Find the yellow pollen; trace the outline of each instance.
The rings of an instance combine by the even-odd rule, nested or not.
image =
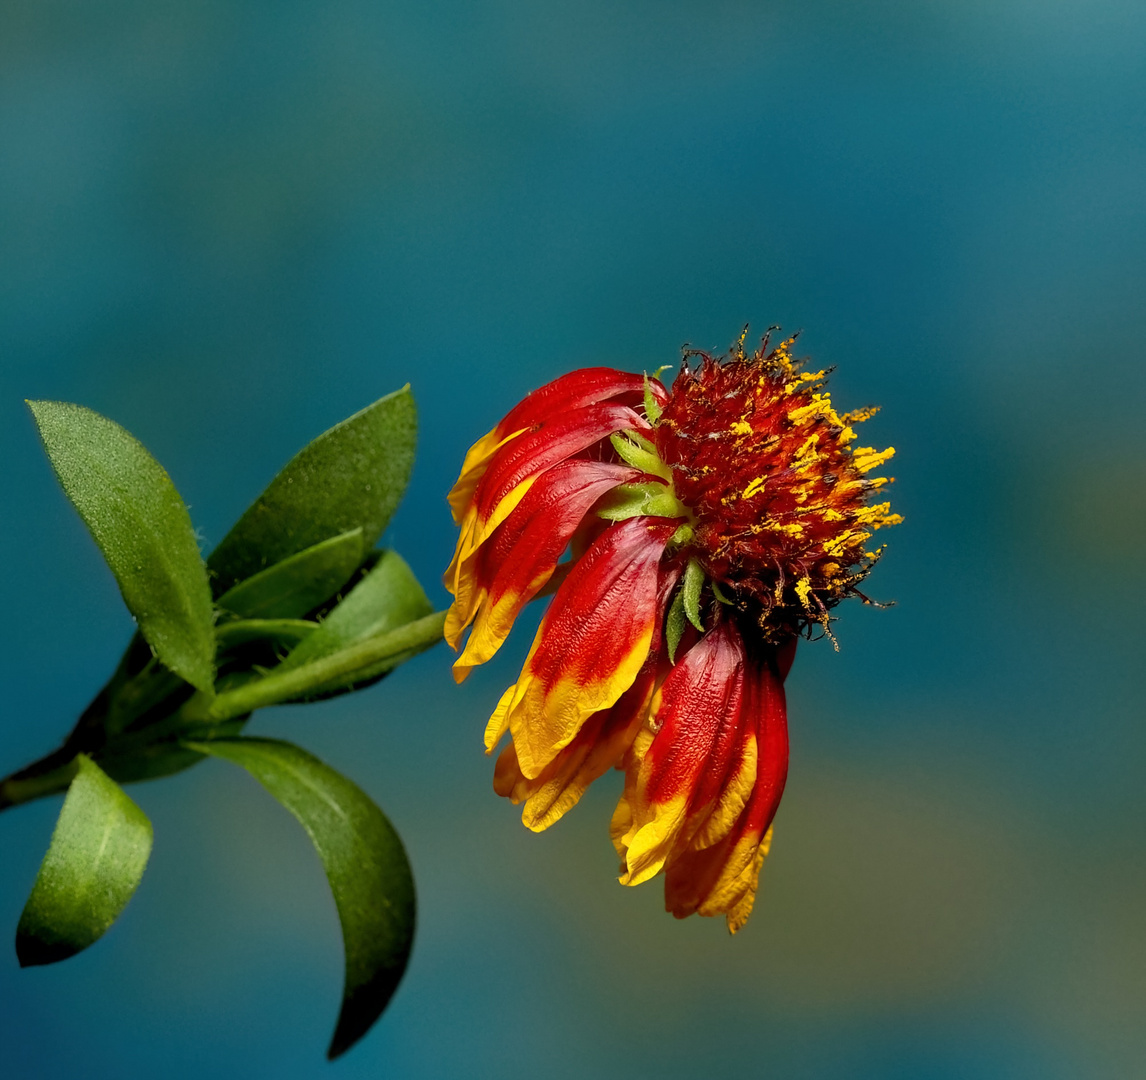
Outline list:
[[[742,419],[733,423],[729,429],[731,433],[739,435],[746,435],[752,433],[752,426],[747,421]]]
[[[742,494],[742,498],[750,498],[758,492],[764,485],[766,481],[766,476],[759,476],[750,482],[744,490]]]
[[[799,579],[795,586],[795,591],[801,604],[806,610],[811,611],[811,606],[809,600],[809,596],[812,590],[812,584],[809,577],[805,576]]]
[[[874,447],[858,448],[854,453],[853,466],[861,473],[865,473],[889,460],[895,453],[894,448],[890,447],[883,451],[876,451]]]

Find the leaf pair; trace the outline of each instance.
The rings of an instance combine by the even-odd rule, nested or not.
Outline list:
[[[225,537],[204,566],[187,509],[166,472],[134,437],[113,421],[75,404],[46,401],[29,402],[53,469],[107,561],[144,638],[164,665],[206,695],[213,691],[216,642],[208,570],[214,575],[214,595],[226,595],[235,613],[270,618],[279,613],[274,592],[289,578],[310,585],[308,611],[338,590],[380,536],[401,499],[412,468],[416,433],[416,412],[408,387],[381,399],[315,439],[289,462]],[[273,581],[259,580],[260,573],[285,563]],[[293,564],[288,561],[309,549],[312,553]],[[325,560],[322,573],[315,574],[316,563]]]
[[[412,943],[415,915],[414,881],[402,843],[381,811],[357,786],[296,746],[270,739],[236,738],[189,744],[190,749],[228,760],[244,768],[298,819],[317,849],[333,893],[342,928],[346,959],[345,989],[339,1020],[328,1053],[332,1058],[344,1052],[366,1032],[386,1006],[404,971]],[[152,825],[136,804],[85,755],[78,756],[77,773],[66,796],[52,839],[18,926],[16,948],[21,967],[49,963],[70,957],[98,940],[123,910],[143,875],[152,847]]]

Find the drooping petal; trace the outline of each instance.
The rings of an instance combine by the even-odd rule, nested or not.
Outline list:
[[[521,433],[519,429],[503,437],[499,437],[499,429],[495,428],[478,440],[467,452],[459,477],[447,497],[455,524],[461,524],[480,480],[497,450],[507,441]]]
[[[717,811],[731,825],[749,795],[755,775],[756,755],[752,740],[744,737],[745,655],[742,640],[731,621],[725,620],[696,643],[671,670],[651,705],[649,724],[634,743],[623,802],[614,820],[614,839],[625,862],[621,883],[635,885],[647,880],[660,871],[673,851],[687,844]]]
[[[658,563],[679,522],[672,519],[635,517],[609,528],[598,537],[565,578],[543,620],[514,689],[506,720],[514,741],[523,776],[537,778],[562,748],[569,745],[590,715],[613,706],[634,681],[648,655],[658,620],[660,599]]]
[[[495,452],[508,441],[563,412],[614,399],[633,405],[640,401],[644,388],[644,377],[608,368],[598,367],[581,369],[562,376],[531,393],[502,419],[498,425],[475,443],[467,453],[458,480],[447,497],[455,524],[461,523],[478,484]],[[669,394],[661,382],[649,379],[649,389],[658,405],[664,406]]]
[[[758,748],[758,766],[751,797],[729,833],[712,846],[689,845],[686,850],[674,852],[666,866],[666,908],[679,919],[695,913],[710,916],[724,914],[730,931],[735,933],[749,917],[755,899],[760,871],[771,842],[771,826],[784,788],[788,763],[788,741],[783,678],[793,654],[794,638],[773,655],[748,660],[749,705],[752,710]]]
[[[495,453],[485,474],[476,489],[474,499],[481,521],[488,523],[503,500],[525,480],[582,451],[616,432],[625,430],[648,431],[648,424],[628,406],[614,403],[592,405],[563,413],[539,428],[528,431],[508,442]],[[486,536],[493,527],[486,524]]]
[[[490,659],[500,648],[522,608],[548,584],[562,554],[593,504],[615,486],[634,480],[644,475],[632,467],[583,459],[570,459],[555,466],[539,477],[512,513],[491,536],[482,549],[477,572],[483,594],[475,613],[474,627],[465,649],[453,667],[455,679],[460,683],[473,667]]]
[[[495,767],[494,788],[497,794],[510,798],[515,805],[523,803],[522,822],[533,831],[541,831],[553,824],[577,803],[592,782],[619,764],[646,718],[656,681],[657,669],[655,658],[649,657],[632,685],[611,708],[597,712],[584,723],[572,741],[559,752],[538,777],[529,780],[521,771],[513,742],[504,748]]]
[[[627,406],[602,403],[560,415],[550,423],[506,442],[494,452],[483,475],[476,486],[473,497],[462,521],[453,559],[444,576],[445,586],[456,597],[447,617],[445,636],[451,647],[457,649],[463,629],[473,618],[489,583],[477,580],[475,561],[480,547],[518,505],[540,475],[560,462],[581,452],[618,430],[648,429],[646,422]]]
[[[529,428],[547,421],[563,412],[619,398],[625,404],[635,405],[642,399],[645,381],[643,376],[605,367],[593,367],[575,370],[554,380],[530,394],[508,413],[495,430],[502,439],[515,431]],[[668,399],[668,392],[658,380],[649,380],[650,387],[658,404],[664,405]]]

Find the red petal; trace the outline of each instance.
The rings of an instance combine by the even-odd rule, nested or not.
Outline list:
[[[616,404],[598,404],[563,414],[544,426],[509,441],[496,453],[476,489],[474,497],[480,520],[488,521],[499,503],[522,482],[543,472],[559,462],[571,457],[616,432],[624,430],[648,430],[648,425],[628,406]]]
[[[631,685],[646,659],[659,616],[658,565],[665,547],[679,524],[676,520],[636,517],[609,527],[574,566],[557,593],[541,625],[518,682],[507,716],[524,775],[534,778],[575,735],[589,715],[612,706]]]
[[[652,705],[651,729],[636,741],[623,803],[614,820],[615,840],[625,860],[624,883],[636,884],[656,874],[673,852],[684,848],[717,808],[725,802],[726,832],[749,796],[755,768],[755,748],[744,739],[745,655],[741,637],[728,620],[704,636],[671,670]]]
[[[693,802],[716,796],[733,748],[744,687],[744,650],[739,636],[726,620],[702,638],[673,668],[663,686],[655,717],[661,726],[649,750],[646,767],[646,796],[652,802],[664,802],[691,790]]]
[[[635,405],[642,401],[645,381],[643,376],[605,367],[594,367],[575,370],[554,380],[530,394],[517,405],[497,426],[498,437],[502,438],[516,431],[532,428],[535,424],[547,421],[563,411],[576,409],[623,396],[626,404]],[[653,393],[660,404],[664,405],[669,395],[659,380],[649,380]]]
[[[756,779],[750,800],[733,830],[722,841],[708,848],[686,851],[672,858],[666,868],[666,907],[679,918],[698,911],[704,915],[725,914],[732,932],[742,926],[751,911],[761,865],[771,836],[769,830],[783,792],[788,768],[788,742],[785,698],[781,673],[781,664],[789,664],[793,649],[782,645],[777,653],[749,660],[750,706],[754,714],[759,752]]]
[[[524,825],[538,832],[552,824],[574,806],[591,783],[611,768],[619,765],[646,717],[657,676],[657,662],[651,655],[633,683],[613,707],[596,713],[585,722],[575,737],[535,779],[527,779],[521,772],[514,745],[510,743],[499,757],[495,771],[494,788],[497,793],[508,797],[516,804],[525,803],[522,815]]]
[[[550,580],[560,558],[586,514],[598,499],[617,485],[642,477],[641,471],[612,463],[574,459],[559,463],[541,476],[506,520],[491,535],[478,556],[476,574],[478,586],[486,592],[465,650],[454,666],[455,677],[463,677],[473,667],[491,658],[509,633],[517,614]]]

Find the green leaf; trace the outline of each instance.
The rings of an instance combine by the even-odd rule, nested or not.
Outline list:
[[[165,666],[202,691],[209,692],[213,682],[214,635],[209,586],[187,509],[166,472],[134,437],[117,424],[84,407],[62,402],[34,401],[29,403],[53,468],[63,488],[84,521],[111,568],[127,606],[139,624],[140,631]]]
[[[215,575],[216,596],[263,569],[335,535],[362,528],[364,551],[372,547],[387,525],[405,490],[413,463],[416,438],[416,409],[408,386],[376,402],[323,434],[298,453],[283,469],[225,537],[208,559],[208,566]]]
[[[705,574],[698,560],[690,558],[685,571],[681,592],[683,596],[683,606],[688,619],[698,631],[704,632],[704,628],[699,609],[699,601],[705,578]]]
[[[299,821],[311,839],[321,859],[333,893],[341,925],[346,955],[346,973],[342,1009],[327,1056],[334,1059],[361,1038],[386,1007],[404,972],[412,944],[415,919],[415,896],[412,874],[402,843],[385,816],[361,789],[311,755],[287,742],[258,738],[234,738],[191,744],[193,749],[225,759],[244,768]]]
[[[667,614],[665,626],[666,642],[670,663],[675,663],[675,655],[685,628],[686,622],[683,590],[678,590]]]
[[[52,839],[17,928],[16,950],[21,967],[56,962],[76,954],[99,939],[121,913],[141,880],[152,846],[152,825],[136,804],[85,755],[77,755],[78,771],[67,793]]]
[[[351,578],[361,561],[365,551],[361,527],[309,547],[244,580],[227,591],[216,601],[220,608],[245,618],[278,619],[300,617],[329,599]]]
[[[333,654],[350,645],[382,634],[431,614],[434,609],[410,568],[398,554],[392,551],[384,551],[376,565],[349,593],[311,635],[289,654],[280,667],[291,668]]]

